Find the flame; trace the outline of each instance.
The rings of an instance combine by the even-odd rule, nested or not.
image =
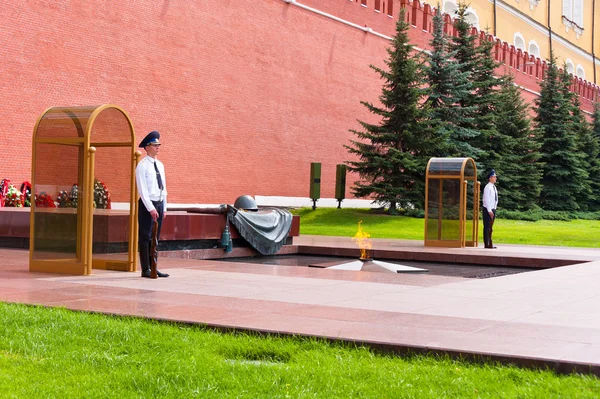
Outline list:
[[[370,251],[372,247],[372,242],[370,238],[370,234],[364,231],[361,225],[362,221],[358,221],[358,230],[352,239],[358,246],[361,252],[360,259],[369,259],[370,255]]]

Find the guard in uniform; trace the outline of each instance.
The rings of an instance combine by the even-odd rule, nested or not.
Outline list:
[[[141,142],[139,147],[144,148],[147,154],[138,164],[136,170],[136,181],[138,192],[140,196],[138,207],[138,220],[139,228],[138,245],[142,272],[141,276],[151,278],[151,264],[150,262],[152,254],[150,253],[153,223],[158,220],[158,226],[157,239],[159,238],[163,219],[165,216],[167,208],[167,192],[164,165],[157,158],[160,148],[160,133],[157,131],[151,131]],[[158,277],[167,277],[170,275],[158,271]]]
[[[494,249],[497,248],[493,245],[492,238],[493,225],[495,220],[496,210],[498,203],[498,194],[495,185],[497,178],[495,170],[491,169],[487,176],[488,180],[488,184],[484,187],[482,204],[483,208],[482,211],[484,231],[484,248]]]

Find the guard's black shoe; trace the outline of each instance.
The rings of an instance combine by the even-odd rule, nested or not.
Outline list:
[[[147,278],[151,278],[151,270],[143,270],[141,274],[141,277]]]
[[[169,277],[169,274],[165,273],[163,273],[157,270],[157,274],[159,278],[160,277],[164,278]]]

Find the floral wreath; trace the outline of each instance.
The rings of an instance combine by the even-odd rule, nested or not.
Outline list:
[[[5,203],[5,199],[9,189],[10,184],[10,180],[5,178],[0,183],[0,207],[3,207]]]
[[[26,181],[24,181],[21,185],[20,190],[22,195],[23,201],[23,206],[26,207],[30,207],[31,205],[31,193],[32,187],[30,182]]]
[[[74,184],[71,190],[72,191],[60,190],[57,197],[58,207],[63,208],[77,207],[77,195],[74,202],[73,197],[73,192],[74,190],[77,194],[77,190],[74,188],[78,185]]]
[[[23,207],[23,196],[21,192],[13,185],[9,184],[7,192],[4,198],[4,207]]]
[[[38,195],[36,195],[35,200],[36,207],[39,207],[54,208],[57,206],[51,196],[44,191],[43,191]]]
[[[100,209],[111,209],[111,196],[104,182],[101,181],[96,178],[94,181],[94,207]]]

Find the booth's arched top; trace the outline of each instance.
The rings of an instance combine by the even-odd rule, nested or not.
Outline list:
[[[428,176],[438,177],[464,179],[468,180],[471,179],[476,180],[477,171],[474,159],[466,157],[468,158],[431,158],[428,163],[427,172]]]
[[[135,140],[133,126],[129,117],[123,109],[115,105],[105,104],[106,105],[62,107],[52,107],[46,110],[39,118],[34,131],[34,140],[39,141],[55,141],[62,142],[83,141],[88,142],[92,145],[132,145]]]

